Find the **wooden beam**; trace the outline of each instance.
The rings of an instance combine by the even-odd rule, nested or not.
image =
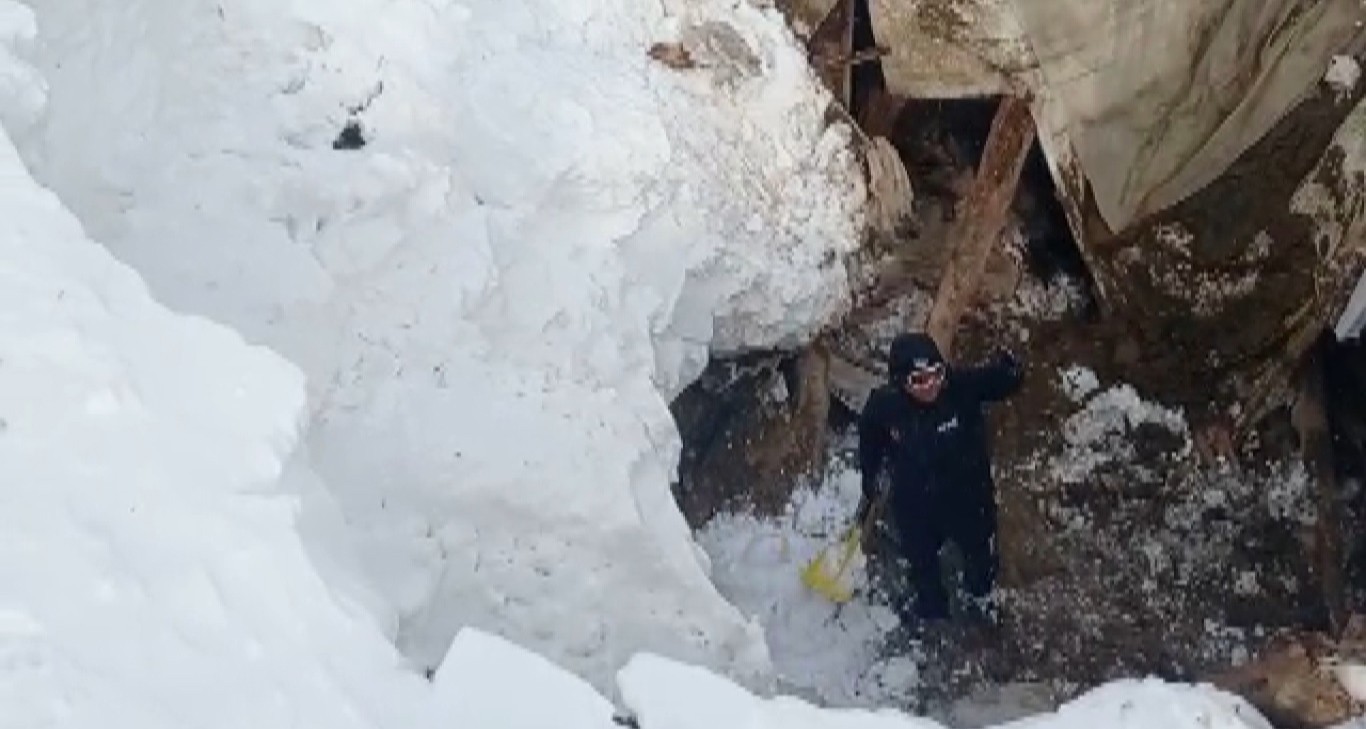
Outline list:
[[[1345,627],[1347,616],[1346,592],[1344,579],[1343,534],[1344,521],[1335,469],[1333,449],[1326,408],[1323,359],[1326,347],[1322,340],[1312,347],[1301,372],[1298,395],[1292,410],[1293,421],[1300,438],[1302,459],[1313,484],[1316,513],[1310,559],[1316,574],[1331,633],[1336,635]]]
[[[979,288],[994,245],[999,241],[1035,131],[1027,99],[1011,96],[1003,99],[994,118],[978,169],[972,172],[963,170],[965,192],[959,202],[952,226],[943,234],[949,255],[937,283],[923,280],[928,270],[924,261],[912,259],[909,253],[897,253],[895,262],[882,267],[875,280],[856,300],[854,307],[846,316],[842,324],[856,326],[873,322],[885,317],[895,302],[928,285],[937,285],[936,297],[927,321],[922,323],[931,332],[947,357],[951,351],[954,330]]]
[[[974,180],[947,240],[951,251],[947,267],[941,277],[927,325],[927,330],[947,357],[951,352],[959,322],[976,295],[992,249],[999,243],[1026,158],[1036,134],[1028,100],[1017,96],[1005,96],[1002,100],[994,118]]]
[[[1027,154],[1036,135],[1027,99],[1012,96],[1004,98],[994,119],[980,164],[969,184],[963,207],[946,236],[946,243],[953,251],[940,277],[936,297],[926,324],[947,357],[951,355],[954,332],[962,315],[980,288],[995,243],[999,241]],[[917,274],[926,268],[904,257],[882,274],[841,323],[846,326],[857,326],[882,319],[897,300],[932,282],[922,282]],[[855,411],[861,409],[868,391],[882,381],[882,376],[852,363],[837,360],[832,367],[832,380],[842,386],[836,389],[836,397]]]
[[[837,0],[827,15],[814,30],[808,42],[808,57],[819,76],[844,109],[850,109],[852,90],[852,74],[849,60],[853,55],[853,0]]]

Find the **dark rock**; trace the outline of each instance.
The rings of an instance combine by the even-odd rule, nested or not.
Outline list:
[[[349,120],[337,137],[334,141],[332,146],[334,150],[355,150],[363,148],[367,143],[361,127],[358,120]]]

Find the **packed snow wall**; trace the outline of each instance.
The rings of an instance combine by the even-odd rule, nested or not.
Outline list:
[[[644,5],[623,0],[565,3],[327,1],[49,0],[34,2],[39,34],[26,49],[50,87],[47,111],[13,127],[26,159],[101,242],[138,271],[169,307],[222,321],[298,363],[307,376],[309,411],[304,444],[326,493],[308,493],[304,518],[315,552],[359,565],[374,619],[419,666],[435,667],[459,626],[476,625],[511,637],[605,686],[632,652],[647,649],[717,667],[755,684],[767,680],[768,660],[759,629],[717,595],[669,492],[680,443],[665,403],[701,370],[710,350],[798,341],[842,308],[848,295],[842,256],[857,245],[863,192],[845,129],[825,122],[826,97],[776,11],[710,0]],[[693,51],[693,68],[673,69],[649,58],[651,44],[681,40]]]
[[[32,180],[5,132],[0,132],[0,501],[0,725],[7,727],[127,728],[328,726],[340,729],[379,725],[411,725],[430,686],[400,666],[395,650],[363,615],[320,579],[295,526],[297,501],[277,486],[287,458],[297,442],[305,403],[303,378],[297,367],[218,324],[169,311],[152,299],[142,279],[87,236],[58,198]],[[32,69],[18,63],[11,49],[33,36],[33,16],[7,0],[0,3],[0,114],[7,128],[33,121],[43,109],[44,91]]]

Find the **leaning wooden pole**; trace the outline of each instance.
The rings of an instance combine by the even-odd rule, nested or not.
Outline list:
[[[947,241],[951,251],[947,267],[941,276],[933,305],[927,320],[926,329],[939,345],[945,357],[951,357],[953,341],[959,322],[976,294],[992,248],[1000,239],[1028,152],[1034,140],[1035,130],[1028,100],[1008,95],[1002,101],[995,115],[975,177]],[[865,518],[863,549],[870,554],[876,553],[877,542],[869,525],[876,523],[885,505],[888,490],[884,490]],[[852,317],[866,316],[904,293],[900,288],[911,283],[909,278],[880,290],[876,299]]]
[[[950,257],[939,284],[926,326],[946,356],[950,355],[959,322],[975,297],[993,247],[999,243],[1027,155],[1035,138],[1035,130],[1028,99],[1008,95],[1002,101],[995,115],[975,177],[949,235]]]

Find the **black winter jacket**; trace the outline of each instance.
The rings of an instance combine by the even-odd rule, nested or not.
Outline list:
[[[898,336],[890,347],[888,383],[872,391],[859,422],[859,445],[863,493],[870,502],[876,497],[878,474],[885,462],[890,462],[892,501],[897,508],[913,507],[930,495],[951,490],[964,499],[990,494],[992,490],[990,443],[983,405],[1007,398],[1018,390],[1023,379],[1020,365],[1010,354],[1000,354],[992,364],[976,367],[947,367],[946,381],[935,403],[920,404],[904,388],[904,381],[914,365],[944,362],[934,341],[925,334],[912,333]]]

